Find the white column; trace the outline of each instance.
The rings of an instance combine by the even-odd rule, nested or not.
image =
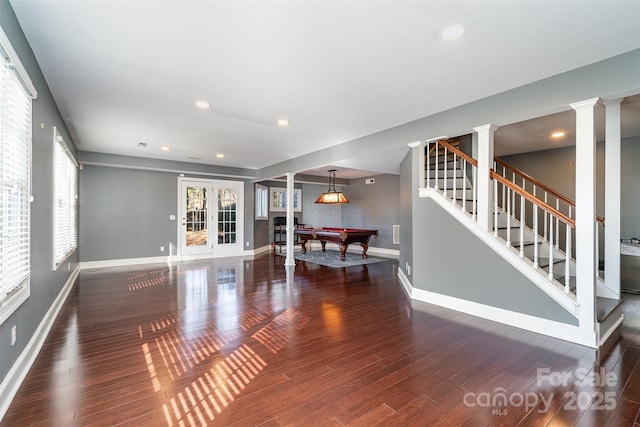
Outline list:
[[[622,98],[605,102],[606,112],[605,135],[605,225],[604,229],[605,235],[604,239],[605,245],[605,282],[612,287],[620,299],[620,249],[621,227],[620,213],[621,197],[620,193],[621,189],[621,106]]]
[[[425,164],[426,153],[425,149],[426,145],[426,141],[418,141],[407,144],[410,148],[419,150],[420,155],[419,159],[418,176],[418,189],[425,188],[426,184],[426,162]]]
[[[294,232],[295,228],[294,221],[294,208],[293,204],[294,188],[294,179],[295,173],[286,173],[287,182],[286,221],[286,253],[285,266],[295,266],[294,249]]]
[[[494,157],[494,134],[499,126],[492,124],[487,124],[473,129],[477,134],[477,159],[478,163],[477,174],[477,222],[485,231],[490,231],[493,223],[492,219],[493,193],[489,171],[493,167]]]
[[[594,110],[599,98],[595,98],[571,104],[576,113],[576,206],[575,211],[576,233],[576,265],[577,299],[579,306],[579,327],[590,333],[595,332],[596,316],[596,302],[595,279],[596,275],[595,254],[595,198],[596,194],[595,165],[595,135]]]

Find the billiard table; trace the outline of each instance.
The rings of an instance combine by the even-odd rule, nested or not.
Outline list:
[[[326,246],[326,242],[333,242],[338,244],[340,248],[340,259],[344,262],[346,252],[350,243],[359,243],[362,248],[362,258],[366,259],[368,257],[366,253],[368,248],[368,243],[371,236],[378,237],[378,230],[359,229],[347,228],[319,227],[311,228],[301,227],[295,229],[295,233],[298,235],[303,254],[307,252],[306,245],[307,241],[312,240],[316,240],[320,241],[322,247],[322,251],[325,252]]]

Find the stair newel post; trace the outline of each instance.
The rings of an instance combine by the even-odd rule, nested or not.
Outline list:
[[[478,193],[477,186],[477,167],[473,167],[472,170],[472,215],[473,219],[477,221],[477,197]]]
[[[595,108],[599,98],[594,98],[572,104],[570,105],[576,112],[576,192],[575,215],[576,243],[576,285],[577,300],[579,307],[578,319],[580,328],[594,336],[594,345],[597,345],[596,330],[596,293],[595,289],[596,275],[595,255],[597,250],[594,229],[595,217],[595,192],[596,188],[595,173],[595,154],[596,150],[595,129]]]
[[[604,236],[604,258],[605,278],[607,283],[617,294],[620,299],[620,254],[621,220],[620,213],[621,197],[620,193],[621,179],[621,105],[622,98],[604,102],[605,108],[605,207],[606,226]]]
[[[427,142],[426,145],[426,188],[430,188],[431,186],[430,182],[431,180],[430,159],[430,146],[431,142]],[[420,168],[421,171],[425,168]],[[420,180],[423,181],[425,180]]]
[[[481,228],[486,231],[490,231],[491,225],[492,198],[490,170],[494,160],[494,133],[498,127],[492,123],[473,128],[477,135],[477,153],[478,164],[477,201],[478,207],[477,212],[477,221]]]

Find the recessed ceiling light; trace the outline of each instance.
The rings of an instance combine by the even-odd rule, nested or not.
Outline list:
[[[277,125],[283,127],[289,126],[290,125],[290,121],[286,119],[281,119],[277,120]]]
[[[210,108],[210,104],[208,101],[204,100],[196,100],[195,103],[194,103],[197,108],[202,109],[206,109]]]
[[[553,138],[561,138],[565,136],[567,134],[563,131],[556,131],[551,134],[552,139]]]
[[[466,30],[464,26],[460,24],[453,24],[447,26],[442,30],[441,34],[441,38],[446,41],[451,41],[459,39],[464,34]]]
[[[215,157],[220,158],[224,158],[224,154],[220,153],[219,153],[215,155],[217,156]]]
[[[165,151],[170,151],[170,148],[165,146],[164,146],[160,148],[162,149],[160,150]]]

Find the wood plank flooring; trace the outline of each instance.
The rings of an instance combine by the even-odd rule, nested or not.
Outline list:
[[[298,262],[294,272],[287,274],[280,256],[264,254],[250,260],[234,258],[192,262],[170,267],[163,265],[82,271],[42,350],[2,421],[1,426],[90,426],[119,425],[172,426],[281,426],[286,425],[315,426],[415,426],[640,426],[640,296],[625,294],[622,338],[605,352],[594,350],[423,303],[411,302],[397,283],[397,261],[337,269]]]

